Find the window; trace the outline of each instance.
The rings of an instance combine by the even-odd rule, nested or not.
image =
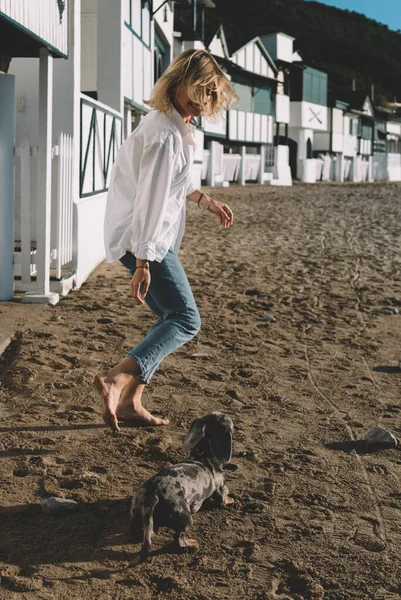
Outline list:
[[[124,4],[123,9],[124,19],[127,24],[147,46],[150,46],[150,32],[151,10],[151,0],[124,0]]]
[[[233,82],[233,87],[239,98],[239,101],[233,108],[237,110],[248,112],[252,112],[252,87],[237,82]]]
[[[131,22],[129,23],[132,29],[140,36],[142,35],[141,26],[141,0],[131,0]]]
[[[356,136],[358,133],[358,119],[354,119],[350,118],[349,121],[349,134],[353,136]]]
[[[157,31],[155,31],[154,58],[154,81],[156,82],[164,72],[168,65],[169,59],[168,52],[168,48],[161,38]]]
[[[266,86],[267,87],[259,88],[255,87],[253,91],[254,95],[253,100],[253,112],[261,114],[270,115],[272,114],[272,92],[271,88]]]
[[[252,112],[267,115],[272,115],[273,109],[272,91],[269,86],[259,87],[253,86],[244,80],[238,81],[239,80],[231,82],[239,98],[239,102],[233,107],[233,109],[246,112]]]
[[[373,128],[373,127],[372,123],[364,122],[360,121],[360,136],[364,139],[368,140],[372,140]]]
[[[328,78],[326,74],[306,66],[303,72],[303,100],[312,103],[325,106],[327,105],[327,84]]]
[[[150,9],[149,2],[147,1],[143,3],[142,16],[142,38],[144,42],[147,46],[150,46]]]

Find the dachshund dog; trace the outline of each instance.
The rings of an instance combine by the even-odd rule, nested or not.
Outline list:
[[[228,489],[225,484],[223,474],[223,466],[230,461],[232,449],[233,422],[226,414],[214,412],[193,421],[183,445],[183,450],[189,453],[186,461],[163,469],[140,487],[133,498],[131,508],[131,528],[141,528],[143,532],[143,543],[141,551],[141,559],[145,558],[150,551],[153,532],[157,532],[160,527],[167,527],[175,531],[175,541],[181,549],[189,550],[198,545],[196,541],[186,538],[186,533],[192,522],[192,515],[200,509],[204,501],[211,497],[223,506],[234,502],[228,495]]]

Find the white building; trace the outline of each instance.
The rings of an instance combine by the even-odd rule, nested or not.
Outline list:
[[[401,181],[401,116],[397,116],[392,108],[375,107],[375,129],[373,163],[373,176],[375,180]]]
[[[290,119],[288,132],[289,158],[293,177],[306,182],[314,182],[316,178],[316,162],[314,158],[314,138],[315,132],[327,131],[328,125],[327,92],[327,74],[304,64],[298,52],[294,52],[294,38],[280,32],[262,36],[262,40],[275,62],[283,71],[288,73],[290,90]]]
[[[0,182],[0,300],[12,299],[14,292],[14,259],[24,280],[31,284],[31,274],[36,273],[36,281],[28,289],[35,288],[37,300],[56,302],[58,297],[51,294],[49,286],[49,271],[51,256],[61,247],[60,242],[61,233],[58,229],[58,211],[53,229],[51,220],[52,194],[52,149],[54,137],[58,132],[54,125],[55,115],[58,111],[58,93],[52,94],[55,88],[61,95],[64,90],[64,80],[58,78],[58,67],[64,63],[68,50],[68,2],[58,3],[52,0],[11,2],[6,0],[0,0],[0,34],[2,43],[0,61],[0,151],[2,176]],[[14,178],[14,148],[15,144],[16,173]],[[20,71],[18,67],[23,64],[24,68]]]
[[[280,143],[280,127],[284,126],[285,134],[288,135],[289,111],[289,98],[285,91],[280,71],[260,38],[256,37],[244,43],[242,40],[231,41],[228,47],[231,55],[230,60],[222,62],[231,78],[232,84],[239,98],[239,104],[228,112],[226,145],[239,148],[241,159],[241,166],[239,174],[239,183],[243,184],[248,180],[275,185],[291,185],[292,181],[289,167],[288,146]]]
[[[317,163],[322,166],[317,178],[322,180],[347,181],[360,182],[373,180],[373,158],[374,110],[370,97],[364,93],[350,91],[336,93],[329,109],[328,132],[316,134],[314,150],[317,155]]]
[[[204,27],[198,27],[195,31],[193,23],[199,22],[191,16],[190,9],[183,6],[177,10],[175,26],[176,32],[175,53],[190,47],[207,49],[216,59],[231,82],[239,97],[239,103],[215,122],[204,118],[199,120],[199,125],[204,135],[204,144],[197,146],[202,151],[195,158],[195,170],[200,163],[202,169],[201,180],[210,185],[228,185],[232,182],[244,184],[248,181],[280,185],[291,185],[292,181],[288,161],[288,147],[280,143],[280,123],[288,133],[289,113],[289,99],[285,92],[278,69],[259,37],[249,40],[232,40],[227,42],[222,24],[207,32]],[[212,7],[210,0],[199,0],[203,7]]]
[[[173,3],[169,0],[79,0],[60,2],[53,0],[21,0],[17,3],[0,0],[0,33],[7,26],[10,30],[10,54],[12,58],[6,78],[15,77],[15,98],[9,101],[15,108],[16,185],[15,190],[15,254],[15,288],[27,292],[24,301],[57,302],[57,293],[67,293],[72,286],[80,287],[94,268],[104,259],[103,225],[107,191],[111,167],[119,145],[147,110],[144,100],[149,98],[154,79],[171,59],[173,50]],[[53,65],[52,56],[60,57]]]

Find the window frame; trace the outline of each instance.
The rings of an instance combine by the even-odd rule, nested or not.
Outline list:
[[[135,24],[134,28],[133,19],[133,0],[128,0],[129,4],[129,22],[125,20],[124,21],[125,26],[141,41],[146,48],[151,49],[151,34],[152,12],[152,0],[139,0],[140,10],[140,18],[139,29],[138,31]],[[147,41],[145,41],[144,36],[144,22],[143,13],[146,6],[149,13],[149,23],[148,30]]]

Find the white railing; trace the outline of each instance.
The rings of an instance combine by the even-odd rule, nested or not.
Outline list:
[[[401,154],[391,153],[375,153],[373,159],[373,179],[376,180],[401,181]]]
[[[343,164],[343,175],[342,177],[343,181],[351,181],[353,176],[353,167],[354,169],[353,163],[354,159],[350,157],[344,157]]]
[[[245,181],[257,181],[259,173],[261,161],[261,155],[245,155],[245,163],[244,167],[245,173]]]
[[[241,154],[223,154],[223,170],[224,180],[231,182],[233,182],[238,180],[241,163]]]
[[[118,149],[122,142],[122,119],[121,114],[106,106],[81,94],[81,134],[80,147],[81,151],[80,160],[80,197],[87,196],[106,191],[108,187],[111,170]]]
[[[25,32],[43,40],[46,44],[66,56],[68,52],[68,0],[61,2],[54,0],[0,0],[0,15],[4,15],[9,21],[25,31]]]
[[[39,234],[37,222],[38,192],[38,158],[39,148],[35,146],[31,147],[29,137],[25,135],[15,150],[15,225],[14,238],[15,242],[14,263],[14,274],[17,279],[15,287],[18,291],[31,291],[34,285],[31,278],[37,275],[38,267],[36,247]],[[56,278],[61,279],[61,268],[72,261],[73,233],[73,136],[61,133],[58,143],[53,149],[53,171],[51,230],[51,268],[55,269]],[[50,278],[50,272],[45,275]]]
[[[53,257],[56,270],[56,278],[61,279],[61,268],[71,262],[73,257],[73,140],[72,136],[62,133],[59,137],[58,145],[53,148],[53,153],[57,170],[55,203],[53,203],[54,211],[54,217],[53,222],[55,226],[53,230],[52,257]]]
[[[203,152],[202,172],[201,176],[202,180],[206,180],[207,175],[209,166],[210,155],[210,151],[206,149]]]
[[[209,120],[205,118],[202,118],[202,126],[205,133],[211,135],[215,135],[226,138],[227,132],[227,113],[224,113],[218,120],[214,121]]]
[[[401,154],[397,153],[390,153],[387,155],[388,165],[388,181],[401,181]]]
[[[38,146],[31,147],[29,137],[23,136],[20,145],[15,148],[15,223],[14,238],[15,242],[14,267],[15,276],[20,277],[22,289],[30,290],[31,277],[36,271],[35,261],[36,251],[36,218],[37,196],[38,166]]]
[[[315,159],[316,173],[316,181],[330,181],[333,177],[333,160],[330,154],[321,154]]]
[[[358,182],[369,181],[369,158],[364,156],[359,155],[355,158],[354,165],[354,174],[353,181]]]
[[[273,139],[273,117],[256,113],[249,113],[242,111],[230,110],[228,114],[228,137],[230,141],[265,143],[272,143]]]

